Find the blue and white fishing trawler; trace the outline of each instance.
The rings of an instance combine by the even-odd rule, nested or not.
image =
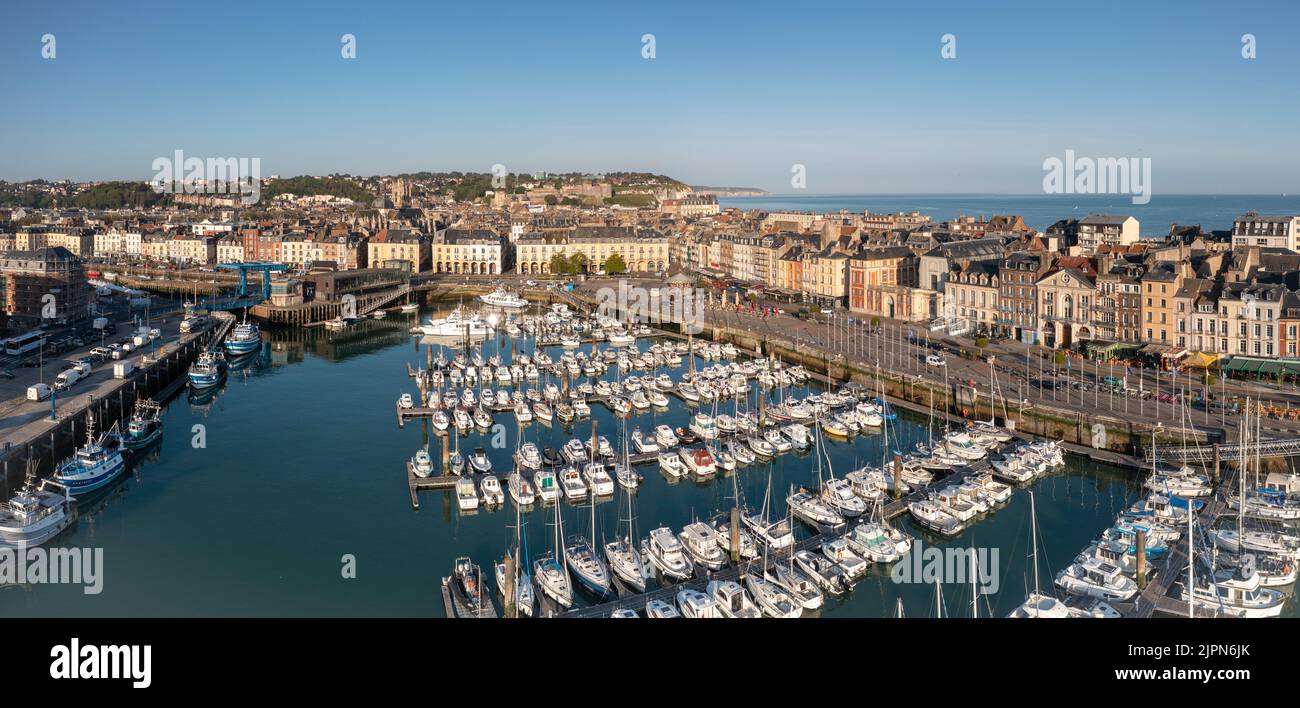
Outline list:
[[[123,446],[127,449],[133,451],[140,450],[151,445],[162,436],[161,407],[157,403],[149,399],[142,398],[137,400],[122,440]]]
[[[260,330],[256,323],[245,320],[237,325],[224,342],[225,349],[229,354],[237,356],[254,351],[261,346]]]
[[[191,388],[197,391],[212,388],[219,384],[226,375],[227,370],[225,358],[220,350],[205,350],[190,367],[188,373]]]
[[[65,487],[72,496],[84,495],[104,487],[113,481],[124,471],[126,466],[122,455],[119,436],[114,429],[95,437],[94,414],[87,414],[87,443],[77,449],[73,457],[60,465],[53,479]]]

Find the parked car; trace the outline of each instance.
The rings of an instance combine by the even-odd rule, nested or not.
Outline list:
[[[930,354],[926,356],[926,364],[929,366],[945,366],[946,362],[944,358],[936,354]]]

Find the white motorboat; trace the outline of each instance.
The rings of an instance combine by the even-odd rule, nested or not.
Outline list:
[[[455,489],[458,507],[461,510],[466,511],[478,509],[479,504],[479,498],[477,489],[472,478],[465,477],[458,480],[455,485]]]
[[[653,453],[658,452],[660,448],[656,438],[645,434],[640,429],[634,429],[631,435],[632,444],[636,449],[638,453]]]
[[[944,535],[957,535],[962,529],[961,521],[946,511],[943,507],[931,500],[920,500],[908,504],[908,510],[916,521],[926,528]]]
[[[542,501],[547,503],[554,502],[561,496],[561,490],[554,472],[546,469],[539,469],[534,475],[533,482],[536,495],[540,497]]]
[[[900,559],[902,554],[882,523],[876,522],[863,522],[854,526],[844,537],[854,552],[858,554],[868,561],[874,563],[891,563]]]
[[[853,581],[848,574],[840,565],[821,554],[815,554],[808,550],[801,550],[794,553],[794,563],[796,567],[822,589],[832,595],[839,596],[851,590],[853,586]]]
[[[494,327],[486,320],[480,317],[477,313],[467,315],[459,306],[446,317],[441,319],[431,319],[419,328],[425,336],[455,337],[483,337],[492,336],[495,331]]]
[[[603,463],[594,462],[586,465],[583,470],[583,477],[592,493],[596,496],[606,496],[614,494],[614,482]]]
[[[1056,578],[1056,585],[1068,593],[1099,598],[1106,601],[1127,601],[1137,594],[1138,589],[1135,581],[1123,574],[1121,568],[1095,559],[1090,559],[1082,563],[1074,563],[1059,573]]]
[[[411,470],[417,477],[425,478],[429,477],[433,469],[433,463],[428,451],[422,448],[416,452],[414,456],[409,462]]]
[[[496,506],[504,503],[505,495],[498,480],[495,475],[489,474],[485,474],[481,479],[480,483],[481,493],[485,504],[489,506]]]
[[[722,549],[716,544],[714,530],[705,522],[696,521],[686,525],[678,535],[679,540],[694,564],[715,571],[721,569],[726,563],[726,556]]]
[[[795,602],[781,586],[751,572],[743,574],[743,581],[754,601],[765,615],[774,618],[799,618],[802,614],[802,605]]]
[[[571,502],[581,500],[587,498],[588,490],[586,485],[582,480],[581,475],[575,467],[565,467],[561,474],[560,485],[566,498]]]
[[[665,577],[674,580],[686,580],[694,574],[694,567],[683,546],[668,527],[660,527],[651,531],[648,539],[642,542],[642,551],[650,560],[652,564]]]
[[[680,442],[670,426],[661,424],[655,427],[655,439],[659,447],[666,450],[677,446]]]
[[[845,523],[843,518],[835,508],[825,503],[817,496],[805,490],[801,490],[790,494],[787,498],[787,505],[792,515],[801,520],[821,530],[837,530],[843,527]]]
[[[709,582],[706,587],[706,593],[714,600],[723,616],[729,618],[760,618],[762,613],[739,584],[733,581],[719,581],[715,580]]]
[[[522,309],[527,308],[529,304],[527,300],[518,296],[517,294],[502,287],[499,287],[490,293],[480,296],[479,300],[485,304],[494,307],[505,309]]]
[[[700,591],[688,589],[679,592],[676,597],[676,602],[683,618],[720,618],[722,615],[716,603],[711,597]]]
[[[527,506],[533,504],[537,498],[532,484],[521,473],[516,471],[511,473],[508,478],[507,488],[511,497],[517,506]]]
[[[645,606],[646,618],[680,618],[682,616],[674,606],[662,600],[654,599],[650,599]]]
[[[824,595],[815,582],[794,567],[793,562],[788,564],[776,563],[765,572],[765,578],[783,588],[791,599],[800,604],[804,610],[815,610],[821,608],[824,603]]]
[[[678,455],[685,469],[698,477],[709,477],[716,473],[717,464],[714,458],[707,448],[701,447],[683,447],[678,450]]]
[[[854,552],[847,539],[840,537],[821,543],[821,549],[824,556],[841,566],[852,581],[858,579],[865,575],[869,567],[866,561]]]
[[[822,485],[820,492],[821,499],[835,509],[842,516],[848,518],[855,518],[866,512],[867,508],[866,501],[855,494],[850,483],[842,479],[832,478]]]
[[[685,466],[679,456],[672,452],[660,452],[657,458],[660,469],[673,478],[681,477],[685,472]]]

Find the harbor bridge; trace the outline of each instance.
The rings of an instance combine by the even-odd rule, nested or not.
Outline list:
[[[235,294],[228,298],[219,297],[208,298],[198,303],[198,308],[215,312],[248,308],[271,299],[271,273],[289,270],[288,264],[268,262],[246,262],[244,263],[220,263],[215,266],[219,269],[237,271],[239,278]],[[248,271],[261,272],[262,290],[261,294],[254,294],[249,292]]]

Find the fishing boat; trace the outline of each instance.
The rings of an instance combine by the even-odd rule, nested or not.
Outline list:
[[[233,356],[237,356],[249,353],[261,347],[260,329],[255,322],[245,320],[235,326],[231,334],[227,336],[224,345],[227,353]]]
[[[73,496],[81,496],[101,489],[119,477],[126,467],[115,428],[96,437],[95,420],[93,413],[87,412],[87,442],[76,450],[72,458],[59,465],[54,476],[54,481],[61,485]]]
[[[205,350],[189,368],[188,373],[190,388],[197,391],[214,387],[225,378],[227,370],[226,359],[219,350]]]
[[[693,565],[680,542],[668,527],[660,527],[651,531],[648,539],[642,542],[642,552],[647,556],[654,567],[666,578],[673,580],[685,580],[691,577],[694,571]]]
[[[127,425],[126,433],[122,438],[122,445],[126,450],[137,451],[146,448],[161,439],[162,433],[161,406],[152,400],[145,398],[138,398],[134,406],[132,413]]]
[[[497,616],[495,608],[484,591],[482,570],[467,557],[456,558],[452,575],[443,579],[443,586],[449,589],[454,616],[462,618],[493,618]]]
[[[821,487],[820,494],[821,499],[836,510],[842,516],[846,518],[856,518],[866,512],[867,508],[865,500],[855,494],[852,485],[844,479],[831,478]]]
[[[872,521],[857,523],[844,538],[852,550],[866,560],[873,563],[891,563],[900,559],[901,555],[895,543],[881,523]]]
[[[34,548],[52,539],[72,524],[77,515],[76,503],[67,488],[49,480],[38,481],[30,466],[23,484],[10,499],[0,505],[0,549]]]

